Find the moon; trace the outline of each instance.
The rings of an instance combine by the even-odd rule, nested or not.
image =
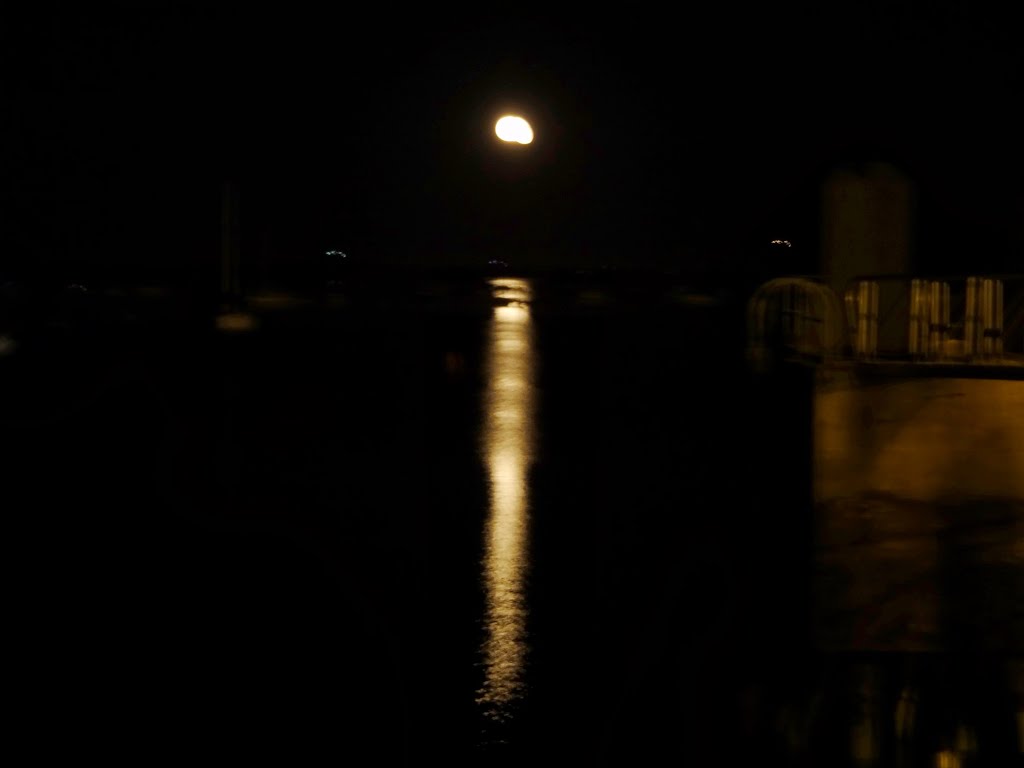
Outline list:
[[[529,144],[533,141],[533,131],[529,123],[523,117],[512,115],[507,115],[500,118],[495,125],[495,133],[502,141],[517,143],[524,145]]]

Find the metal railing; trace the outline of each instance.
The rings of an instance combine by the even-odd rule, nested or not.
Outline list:
[[[812,277],[784,277],[770,280],[757,289],[748,303],[748,348],[751,361],[757,368],[767,368],[780,359],[817,363],[841,356],[845,353],[848,342],[842,307],[834,291],[827,285]]]
[[[997,358],[1024,356],[1024,275],[978,275],[958,277],[925,278],[902,275],[861,276],[850,281],[844,294],[847,326],[853,357],[864,360],[892,358],[923,361],[991,362]],[[879,312],[881,293],[890,297],[883,314]]]
[[[815,364],[833,359],[868,361],[949,362],[989,364],[1024,363],[1024,275],[974,275],[955,277],[926,277],[907,275],[865,275],[850,280],[841,299],[821,278],[798,276],[771,279],[757,289],[747,304],[748,355],[755,367],[766,368],[781,360]]]

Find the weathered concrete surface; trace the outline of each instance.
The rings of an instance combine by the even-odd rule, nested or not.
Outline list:
[[[824,371],[816,384],[814,424],[814,479],[817,642],[829,648],[924,650],[960,648],[1024,653],[1024,381],[930,377],[859,383],[849,371]]]
[[[823,501],[869,493],[885,493],[916,501],[940,501],[977,496],[1024,500],[1024,381],[992,379],[922,378],[858,385],[850,373],[836,372],[830,381],[820,381],[815,396],[815,498]]]

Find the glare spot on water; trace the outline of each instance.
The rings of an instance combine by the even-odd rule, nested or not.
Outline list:
[[[216,317],[216,326],[219,331],[230,333],[241,333],[254,330],[258,327],[258,322],[255,316],[244,312],[230,312],[221,314]]]
[[[531,296],[530,284],[526,281],[511,279],[509,280],[496,280],[491,282],[492,295],[497,300],[506,300],[521,309],[526,309]],[[500,306],[495,312],[495,317],[504,317],[505,313],[501,312]]]
[[[496,307],[494,311],[495,320],[510,323],[523,324],[529,322],[529,315],[528,311],[524,306],[517,302],[512,302],[507,305]],[[507,336],[501,340],[507,343],[517,341],[515,338],[509,338]]]

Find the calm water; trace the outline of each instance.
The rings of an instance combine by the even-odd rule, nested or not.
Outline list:
[[[486,718],[500,723],[513,716],[515,703],[527,695],[526,667],[529,648],[527,628],[529,615],[527,589],[530,555],[530,472],[536,452],[537,428],[536,389],[536,353],[530,309],[531,285],[525,280],[504,280],[491,285],[497,304],[488,326],[481,432],[481,449],[489,491],[489,507],[484,532],[482,577],[486,602],[484,624],[487,637],[482,648],[484,677],[477,701]]]
[[[809,399],[802,375],[756,384],[744,368],[741,302],[715,300],[670,282],[576,280],[419,281],[357,290],[315,304],[263,300],[254,331],[228,333],[174,304],[158,311],[104,301],[59,304],[58,321],[23,326],[16,351],[3,357],[6,492],[21,728],[45,754],[96,754],[121,762],[165,753],[346,758],[370,749],[374,763],[418,763],[428,759],[509,763],[544,756],[607,766],[650,759],[726,764],[733,759],[817,759],[833,764],[933,765],[962,730],[994,765],[1015,749],[1020,657],[961,649],[956,653],[815,648],[813,637],[815,610]],[[908,690],[920,703],[915,742],[893,723]],[[1005,613],[1020,609],[1017,565],[1001,563]]]

